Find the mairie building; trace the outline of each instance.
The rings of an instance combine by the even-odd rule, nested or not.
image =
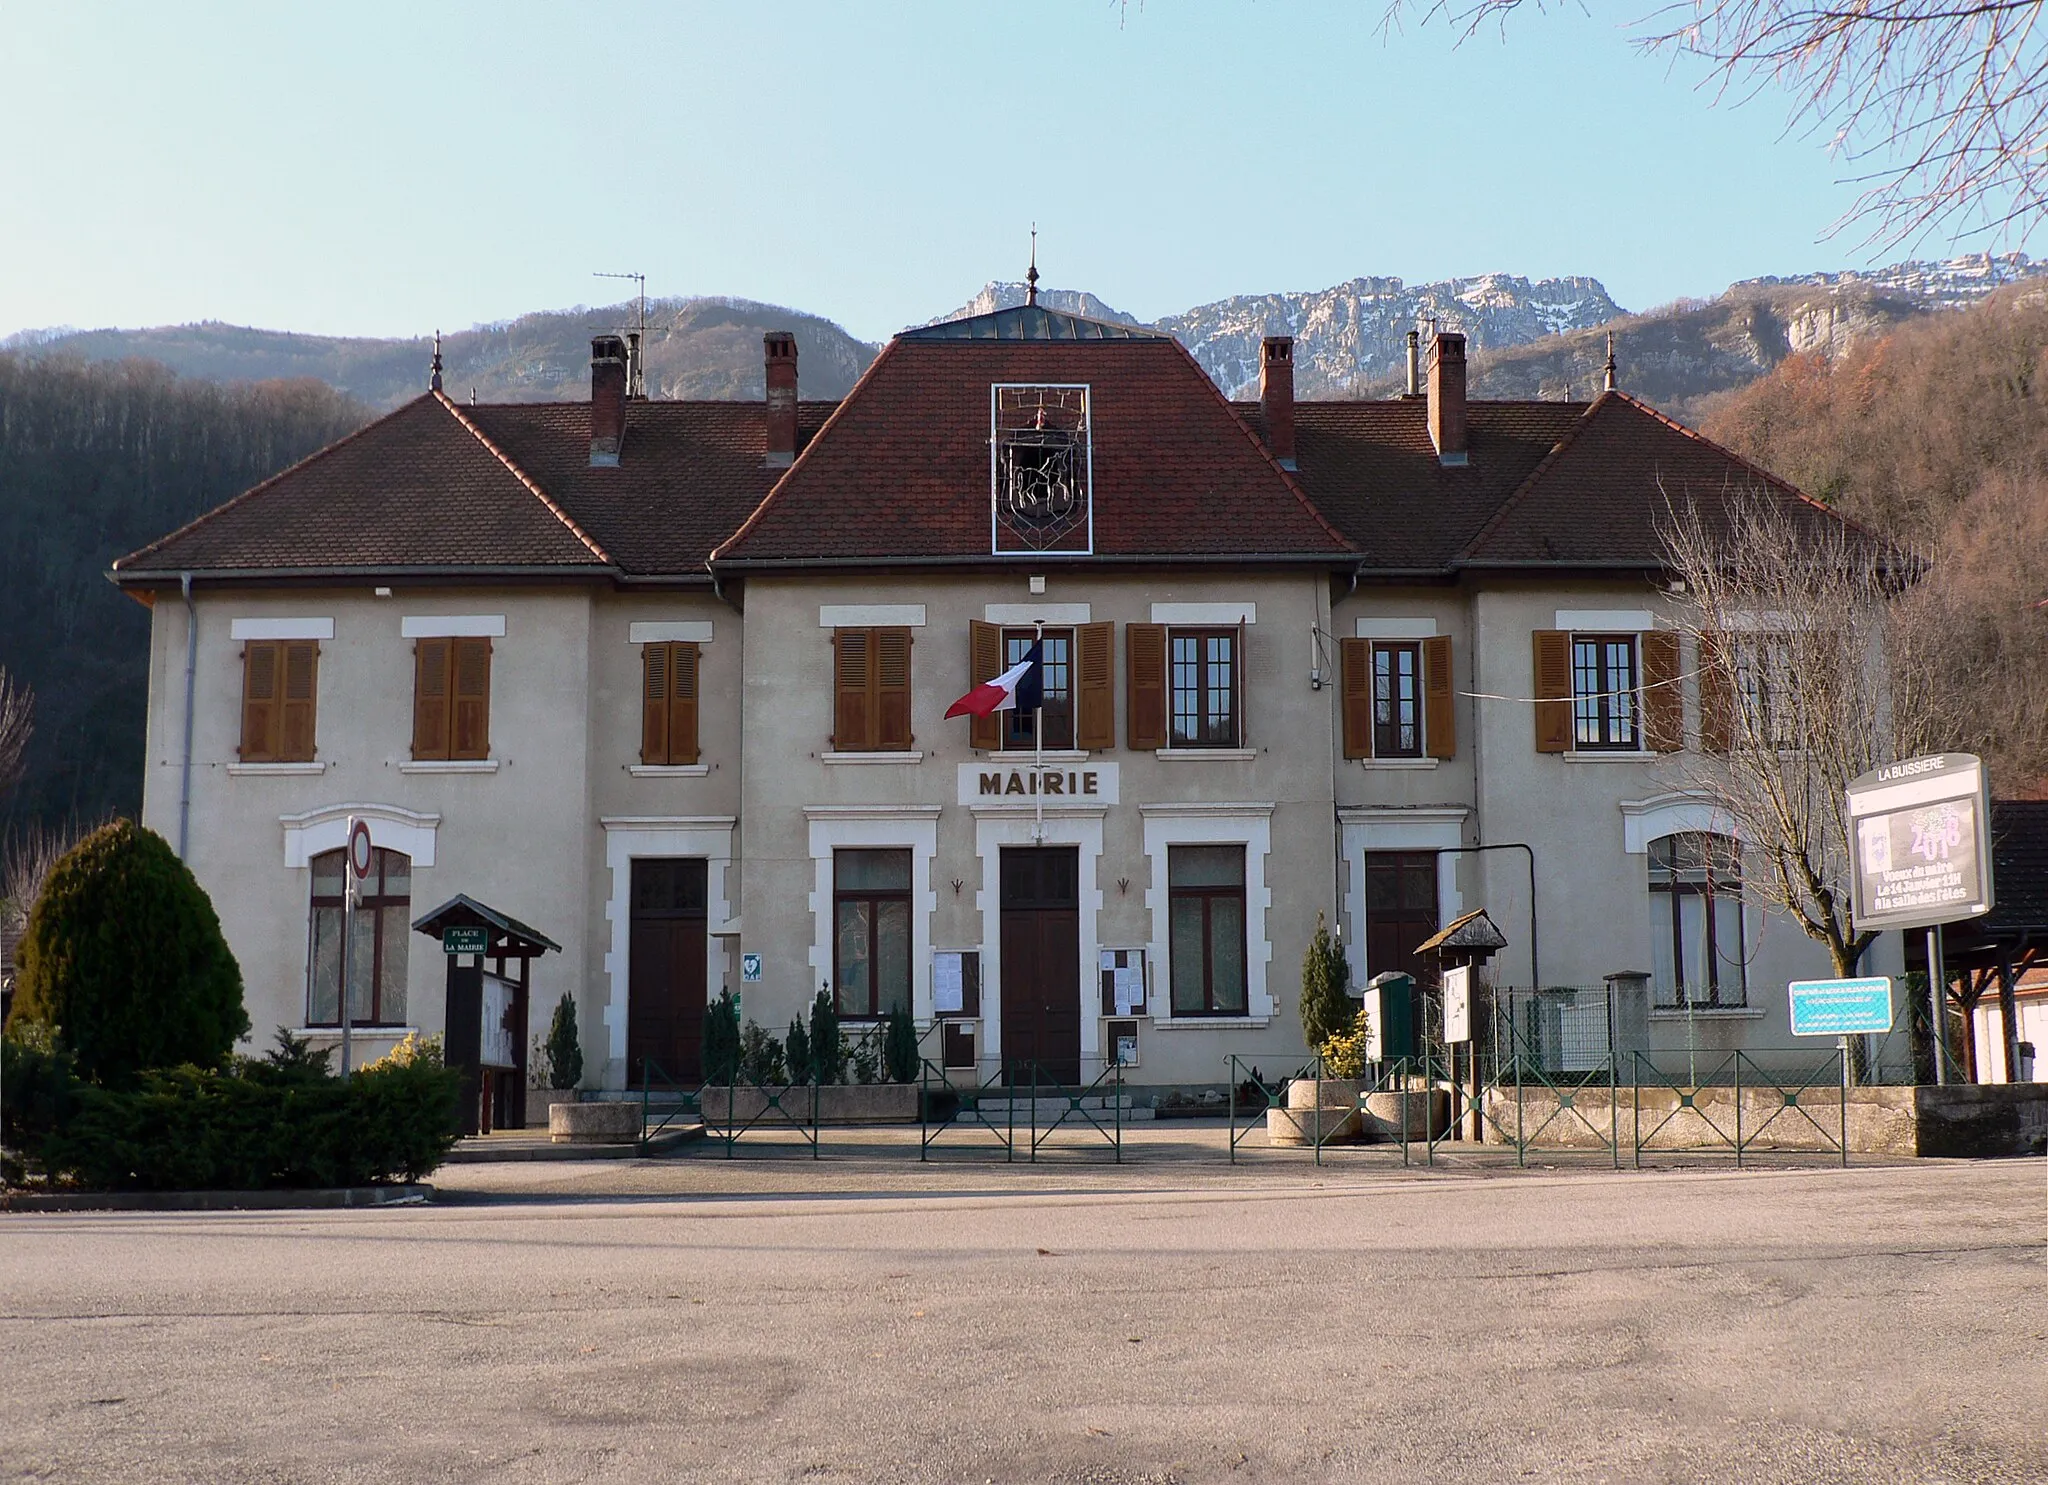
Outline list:
[[[518,1061],[564,991],[577,1003],[589,1087],[697,1076],[706,1000],[733,990],[746,1017],[779,1034],[822,990],[853,1023],[908,1008],[934,1062],[993,1076],[1011,1059],[1084,1080],[1118,1057],[1139,1085],[1217,1086],[1233,1053],[1272,1064],[1300,1049],[1299,964],[1320,916],[1342,933],[1355,977],[1433,971],[1416,946],[1480,907],[1507,941],[1491,966],[1499,985],[1599,987],[1610,974],[1647,974],[1649,1036],[1786,1046],[1784,982],[1827,972],[1827,957],[1790,923],[1743,901],[1741,848],[1707,801],[1683,787],[1685,751],[1712,742],[1657,534],[1675,501],[1713,513],[1758,494],[1812,524],[1834,519],[1792,489],[1612,386],[1589,402],[1468,400],[1463,337],[1438,333],[1411,354],[1410,394],[1386,400],[1295,400],[1289,339],[1265,340],[1259,401],[1231,403],[1174,338],[1028,305],[901,333],[839,403],[802,400],[794,338],[765,337],[763,401],[660,401],[641,396],[634,346],[596,338],[588,403],[466,405],[431,391],[116,564],[113,580],[153,609],[144,822],[172,840],[210,894],[244,974],[255,1040],[280,1027],[328,1039],[340,1019],[344,834],[351,816],[368,822],[376,854],[355,921],[350,998],[362,1053],[445,1026],[445,955],[412,921],[460,894],[544,935]],[[1013,663],[1041,642],[1043,709],[946,720],[948,706]]]

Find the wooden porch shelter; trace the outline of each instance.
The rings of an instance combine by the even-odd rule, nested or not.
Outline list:
[[[445,1059],[462,1073],[461,1117],[464,1136],[525,1126],[531,961],[561,946],[527,925],[461,893],[412,923],[413,929],[442,943],[447,965]],[[487,975],[485,959],[494,966]]]
[[[2002,1060],[2009,1081],[2016,1080],[2019,1063],[2015,987],[2021,975],[2048,964],[2048,800],[1994,800],[1990,809],[1996,903],[1989,915],[1944,927],[1943,956],[1949,992],[1963,1012],[1965,1064],[1970,1082],[1980,1081],[1975,1011],[1986,994],[1997,991],[2004,1047]]]

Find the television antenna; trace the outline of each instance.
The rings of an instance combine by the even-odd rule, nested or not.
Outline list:
[[[637,319],[635,327],[628,332],[629,348],[627,397],[632,398],[645,398],[641,351],[646,339],[646,274],[637,272],[616,272],[596,271],[592,276],[633,281],[637,287]]]

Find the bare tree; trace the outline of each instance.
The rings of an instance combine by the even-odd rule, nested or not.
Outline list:
[[[25,753],[33,731],[34,698],[30,689],[10,676],[4,668],[0,668],[0,799],[4,799],[20,780],[25,768]]]
[[[1938,693],[1925,682],[1939,658],[1899,615],[1903,554],[1848,524],[1795,519],[1783,502],[1755,495],[1708,516],[1692,505],[1675,511],[1664,533],[1669,569],[1684,584],[1690,608],[1678,621],[1693,643],[1701,699],[1697,747],[1685,754],[1688,783],[1730,819],[1752,865],[1744,873],[1745,895],[1785,912],[1830,953],[1837,976],[1850,976],[1876,934],[1855,923],[1845,811],[1846,785],[1860,775],[1904,755],[1935,750],[1944,739]]]
[[[1792,128],[1825,140],[1852,164],[1852,181],[1865,187],[1845,220],[1868,222],[1872,239],[1895,244],[1939,226],[1990,232],[2029,225],[2048,207],[2048,39],[2037,31],[2043,0],[1885,0],[1881,3],[1816,4],[1793,0],[1673,0],[1632,25],[1636,40],[1643,49],[1699,59],[1707,65],[1710,86],[1745,98],[1772,84],[1790,94]],[[1389,24],[1408,11],[1452,24],[1464,37],[1528,4],[1541,11],[1551,0],[1390,0]]]

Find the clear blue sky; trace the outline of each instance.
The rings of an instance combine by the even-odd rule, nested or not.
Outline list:
[[[1782,98],[1716,107],[1687,71],[1637,53],[1619,29],[1638,9],[1530,13],[1459,48],[1441,24],[1383,39],[1376,1],[1155,0],[1012,3],[449,4],[16,4],[0,12],[0,336],[27,327],[159,324],[205,318],[332,334],[409,334],[623,296],[592,269],[644,269],[651,294],[735,294],[824,313],[869,339],[952,308],[992,277],[1021,277],[1033,219],[1048,285],[1086,288],[1146,318],[1237,292],[1319,288],[1365,273],[1423,281],[1490,271],[1597,276],[1626,308],[1715,293],[1737,278],[1870,263],[1853,236],[1823,237],[1854,196],[1820,143],[1786,135]]]

